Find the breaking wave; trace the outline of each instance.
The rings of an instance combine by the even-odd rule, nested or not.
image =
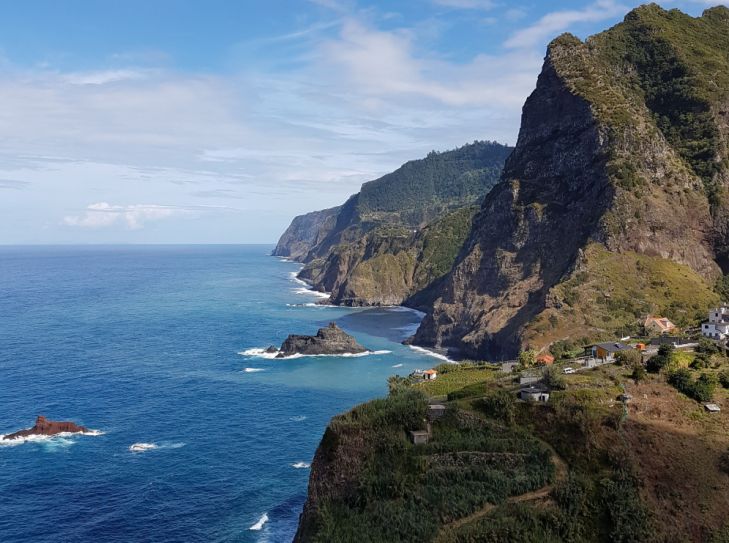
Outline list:
[[[459,362],[452,360],[445,355],[420,347],[412,345],[409,345],[409,348],[419,353],[427,355],[450,363],[456,364]]]
[[[169,442],[151,443],[139,442],[131,445],[128,450],[133,453],[141,453],[155,450],[168,449],[177,449],[185,446],[185,442]]]
[[[269,519],[269,518],[266,512],[256,523],[249,528],[249,530],[254,531],[260,531]]]
[[[97,436],[104,435],[104,432],[99,430],[89,430],[85,432],[64,432],[52,435],[33,435],[11,439],[4,439],[6,434],[0,434],[0,447],[12,447],[28,443],[33,443],[42,444],[51,449],[66,447],[73,445],[76,441],[72,438],[76,436],[89,436],[93,437]]]
[[[288,360],[303,358],[322,357],[336,357],[355,358],[374,355],[380,355],[391,354],[392,351],[388,350],[384,350],[368,351],[360,353],[325,354],[311,355],[299,354],[299,353],[288,356],[278,357],[279,351],[272,353],[266,352],[266,349],[256,348],[251,348],[238,353],[239,355],[249,357],[258,357],[267,359]]]

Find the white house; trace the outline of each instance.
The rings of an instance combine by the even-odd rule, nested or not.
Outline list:
[[[725,340],[729,334],[729,307],[724,306],[711,309],[708,316],[709,321],[702,324],[701,330],[703,336],[718,340]]]
[[[549,388],[537,383],[531,384],[523,388],[519,392],[519,398],[524,401],[541,402],[548,402],[550,394]]]

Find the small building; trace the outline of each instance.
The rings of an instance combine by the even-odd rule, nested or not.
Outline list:
[[[640,342],[635,344],[635,349],[641,351],[641,352],[646,350],[647,347],[645,343]]]
[[[543,354],[539,354],[536,358],[536,363],[539,365],[545,366],[554,364],[555,360],[555,357],[550,354],[546,353],[541,353]]]
[[[527,385],[541,381],[543,375],[539,374],[537,375],[531,374],[522,374],[519,378],[519,385]]]
[[[434,421],[442,418],[448,408],[444,405],[440,404],[433,404],[428,406],[427,411],[427,417],[429,421]]]
[[[729,334],[729,307],[721,306],[710,310],[708,316],[708,322],[703,323],[701,327],[701,332],[703,336],[717,340],[725,340]]]
[[[591,346],[591,356],[594,358],[603,360],[603,362],[611,362],[615,360],[615,356],[618,352],[631,350],[635,349],[629,345],[619,342],[608,342],[606,343],[602,343]]]
[[[664,317],[648,315],[644,322],[644,328],[647,335],[653,334],[657,334],[661,335],[665,334],[669,334],[676,330],[676,325],[668,319]]]
[[[711,413],[717,413],[721,411],[720,406],[714,403],[706,403],[705,405],[704,403],[705,410]]]
[[[519,398],[524,401],[541,402],[548,402],[550,394],[550,390],[546,386],[536,383],[523,388],[519,392]]]
[[[429,432],[426,430],[418,430],[416,431],[410,431],[410,435],[412,443],[415,445],[427,444],[429,439]]]
[[[435,380],[437,377],[437,371],[433,369],[431,369],[423,371],[423,378],[426,380]]]

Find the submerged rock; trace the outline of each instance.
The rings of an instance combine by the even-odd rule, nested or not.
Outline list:
[[[21,430],[12,434],[7,435],[2,438],[8,440],[26,437],[36,435],[55,435],[61,433],[81,433],[88,432],[87,428],[76,424],[72,422],[65,421],[61,422],[48,420],[43,416],[38,416],[35,424],[32,428]]]
[[[315,336],[295,335],[289,335],[282,345],[279,353],[276,357],[281,358],[298,354],[305,355],[330,355],[355,354],[369,352],[369,350],[358,343],[355,338],[345,332],[334,323],[332,322],[325,328],[320,329]]]

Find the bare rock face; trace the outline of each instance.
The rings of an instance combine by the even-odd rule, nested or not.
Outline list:
[[[330,323],[328,327],[320,329],[315,336],[297,335],[289,335],[282,345],[279,353],[276,357],[281,358],[298,354],[301,355],[331,355],[356,354],[368,352],[369,350],[358,343],[355,338],[345,332],[334,323]]]
[[[53,435],[61,433],[81,433],[89,431],[86,427],[80,426],[72,422],[64,422],[50,421],[42,416],[38,416],[35,425],[31,428],[23,430],[4,436],[3,439],[8,440],[26,437],[36,435]]]
[[[729,151],[726,107],[729,82],[723,74],[720,86],[686,44],[699,41],[729,66],[729,21],[729,10],[717,8],[697,19],[653,4],[633,10],[623,23],[584,42],[565,34],[551,43],[535,90],[525,103],[517,146],[505,165],[502,181],[488,194],[451,272],[440,284],[433,307],[419,329],[413,342],[428,347],[449,348],[471,358],[510,359],[527,343],[557,327],[579,337],[615,332],[588,325],[589,307],[621,296],[619,285],[607,293],[600,283],[611,272],[611,254],[634,259],[632,274],[647,274],[646,259],[681,276],[687,268],[706,294],[720,274],[729,271]],[[568,300],[556,294],[570,279],[572,285],[591,284],[590,300]],[[595,245],[608,253],[596,267],[579,256]],[[640,299],[641,291],[632,294],[630,313],[648,310],[657,299]],[[551,319],[534,332],[533,325],[549,309]],[[677,293],[666,292],[666,306]],[[684,313],[696,312],[700,308],[686,306]],[[688,88],[693,94],[688,100],[683,94]]]

